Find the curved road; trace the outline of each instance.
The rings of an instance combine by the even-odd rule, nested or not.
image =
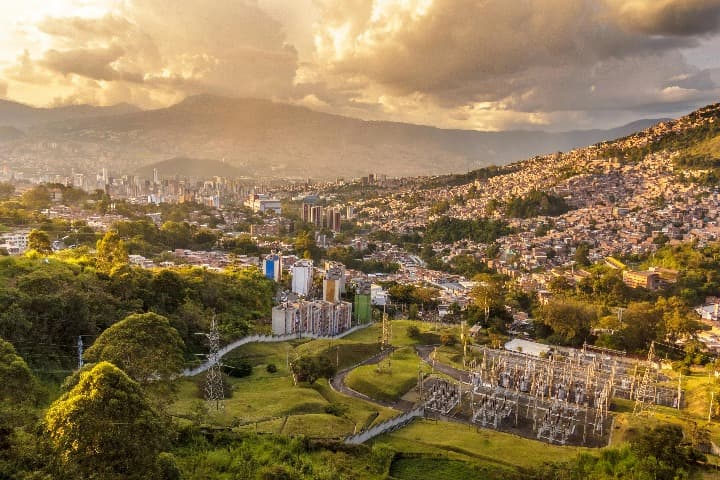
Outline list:
[[[396,347],[393,347],[380,353],[353,366],[340,371],[330,379],[329,383],[332,389],[336,391],[374,404],[407,412],[413,409],[415,406],[412,402],[400,400],[393,403],[377,400],[350,388],[345,383],[345,378],[351,371],[360,366],[378,363],[396,349]],[[434,364],[434,370],[444,374],[456,380],[461,381],[466,383],[470,381],[470,373],[436,361]],[[421,359],[429,365],[433,365],[433,361],[429,357],[435,347],[431,345],[414,346]]]

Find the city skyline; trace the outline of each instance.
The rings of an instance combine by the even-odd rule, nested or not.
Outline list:
[[[664,1],[573,1],[529,0],[508,5],[498,1],[430,0],[383,1],[379,0],[297,1],[272,0],[195,2],[92,0],[60,0],[1,6],[0,98],[41,106],[83,103],[106,105],[127,102],[146,108],[160,108],[197,93],[271,99],[347,116],[477,130],[606,128],[638,119],[678,115],[718,99],[720,66],[715,54],[719,49],[720,2],[716,0]]]

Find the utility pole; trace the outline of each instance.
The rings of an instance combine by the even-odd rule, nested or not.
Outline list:
[[[78,370],[82,369],[84,362],[83,358],[84,346],[81,334],[80,336],[78,336],[77,346],[78,362]]]
[[[711,396],[709,409],[708,416],[708,422],[711,422],[712,415],[712,411],[714,398],[714,391],[711,391]]]

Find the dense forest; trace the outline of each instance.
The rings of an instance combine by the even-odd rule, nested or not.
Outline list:
[[[154,312],[166,316],[181,335],[190,353],[202,351],[201,339],[194,333],[207,331],[210,318],[215,314],[222,333],[228,340],[263,327],[258,321],[269,317],[274,287],[257,269],[245,269],[216,272],[202,268],[182,267],[172,269],[150,270],[134,268],[116,259],[109,265],[103,265],[102,248],[96,257],[81,248],[53,256],[32,258],[0,257],[0,336],[12,343],[34,368],[68,369],[77,363],[75,347],[80,336],[89,344],[104,330],[131,313]]]

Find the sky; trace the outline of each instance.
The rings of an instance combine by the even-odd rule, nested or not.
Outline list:
[[[681,115],[720,98],[720,0],[21,0],[0,0],[0,97],[41,107],[77,104],[109,105],[126,102],[145,108],[161,108],[198,93],[273,99],[322,111],[366,119],[399,121],[453,128],[484,130],[539,129],[552,131],[612,127],[638,119]]]

